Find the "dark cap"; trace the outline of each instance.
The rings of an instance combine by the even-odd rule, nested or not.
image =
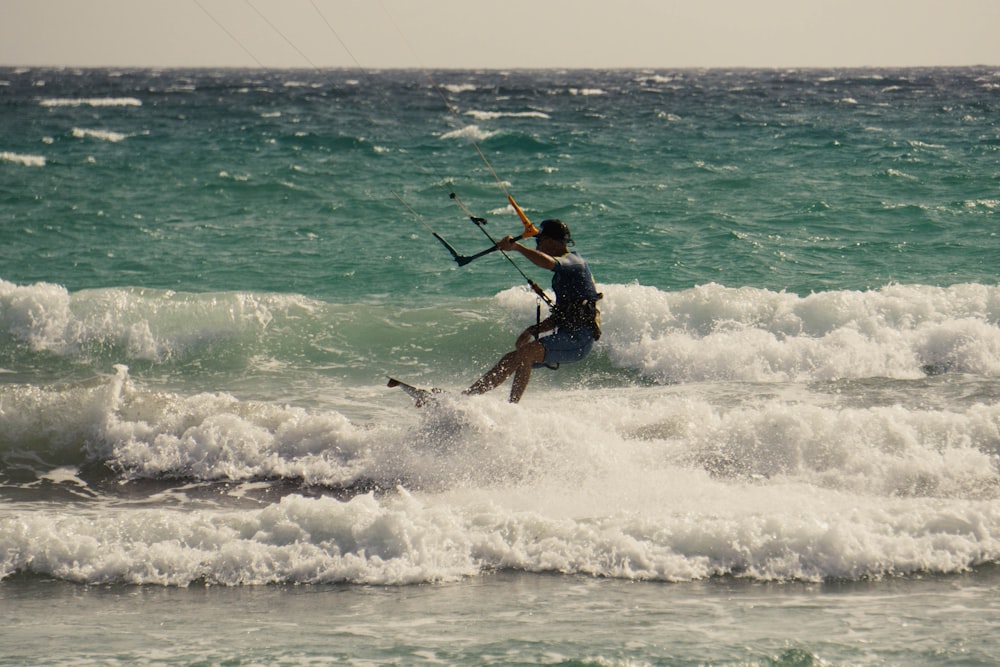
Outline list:
[[[565,223],[558,219],[548,219],[541,222],[539,236],[545,237],[564,242],[569,242],[571,238],[570,232],[568,227]]]

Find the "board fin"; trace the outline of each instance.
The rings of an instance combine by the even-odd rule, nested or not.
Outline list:
[[[387,387],[392,388],[398,387],[413,399],[416,407],[422,407],[437,402],[436,395],[444,392],[444,390],[437,388],[425,389],[419,388],[392,377],[388,377]]]

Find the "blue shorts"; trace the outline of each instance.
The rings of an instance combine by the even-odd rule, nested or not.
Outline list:
[[[533,365],[533,368],[557,366],[562,363],[571,363],[580,361],[590,353],[594,343],[593,338],[589,331],[579,330],[557,330],[554,334],[540,338],[539,341],[545,349],[545,356],[542,363]]]

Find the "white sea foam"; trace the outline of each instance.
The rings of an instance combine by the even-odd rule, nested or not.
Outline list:
[[[753,288],[732,288],[711,284],[676,293],[638,286],[606,286],[603,306],[606,336],[601,342],[614,362],[664,382],[734,380],[757,382],[820,380],[861,377],[922,377],[928,368],[996,377],[1000,375],[1000,287],[974,284],[958,285],[946,288],[896,285],[869,292],[835,291],[804,296]]]
[[[660,74],[647,74],[638,78],[637,81],[641,83],[649,83],[664,84],[673,82],[677,79],[672,76]]]
[[[994,403],[936,401],[934,386],[918,386],[913,404],[853,407],[852,391],[878,393],[879,382],[838,388],[838,395],[789,386],[787,394],[726,384],[564,393],[546,397],[549,415],[564,425],[555,435],[525,412],[486,398],[450,403],[415,420],[393,418],[379,426],[355,424],[335,410],[302,408],[263,401],[247,401],[219,391],[186,396],[143,390],[121,366],[114,375],[100,381],[48,389],[7,385],[1,394],[0,441],[11,447],[35,442],[41,450],[104,461],[129,479],[175,477],[203,480],[299,479],[305,483],[340,486],[371,479],[383,485],[402,479],[423,489],[512,487],[527,484],[559,489],[591,484],[610,493],[629,489],[623,479],[653,471],[692,470],[730,480],[783,480],[836,491],[894,497],[995,498],[1000,492],[995,461],[1000,453],[1000,407]],[[584,415],[577,410],[582,401],[592,408]]]
[[[92,493],[78,467],[99,462],[124,482],[179,480],[155,508],[119,508],[114,502],[20,515],[0,507],[0,577],[24,570],[81,582],[121,581],[170,585],[345,581],[390,584],[451,580],[498,568],[672,581],[726,574],[764,580],[882,577],[917,572],[958,572],[1000,559],[1000,325],[1000,287],[975,284],[934,287],[899,284],[868,292],[832,291],[808,296],[711,284],[673,293],[639,285],[602,285],[605,333],[590,364],[648,380],[577,386],[569,369],[554,390],[544,376],[534,381],[526,404],[511,407],[500,395],[448,399],[432,410],[414,411],[403,395],[379,387],[380,419],[358,424],[328,404],[308,408],[221,390],[181,394],[149,386],[121,365],[110,375],[85,382],[43,386],[9,381],[0,388],[0,449],[8,460],[29,460],[39,479],[77,494]],[[81,354],[97,340],[107,339],[140,358],[162,359],[203,338],[218,342],[240,335],[256,356],[296,345],[277,318],[293,306],[251,295],[178,295],[158,291],[98,290],[71,294],[58,285],[18,286],[0,282],[0,341],[55,354]],[[364,482],[401,490],[343,501],[290,494],[262,509],[233,509],[269,480],[310,488],[338,488]],[[530,316],[535,300],[522,289],[504,291],[493,301],[518,321]],[[232,484],[217,503],[185,501],[186,488],[221,481]],[[278,357],[254,361],[256,374],[287,362]],[[296,312],[322,317],[320,304],[302,302]],[[277,339],[259,347],[263,331]]]
[[[449,92],[457,94],[465,92],[470,92],[475,91],[477,87],[473,84],[466,83],[464,84],[443,84],[441,87]]]
[[[79,139],[88,138],[117,143],[129,137],[129,135],[123,133],[106,130],[89,129],[77,128],[73,128],[72,133],[73,137]]]
[[[470,125],[459,129],[450,131],[442,134],[440,138],[445,139],[463,138],[475,141],[483,141],[497,134],[495,131],[488,131],[482,130],[478,125]]]
[[[664,477],[677,491],[659,494],[658,500],[675,503],[670,510],[588,513],[598,500],[576,492],[557,501],[564,509],[573,500],[583,500],[583,508],[569,512],[544,506],[523,510],[484,494],[417,497],[404,491],[380,498],[365,494],[346,501],[290,495],[264,509],[236,511],[107,508],[96,514],[65,509],[17,517],[0,510],[0,531],[5,549],[0,554],[0,578],[21,570],[84,583],[118,582],[186,586],[195,582],[226,585],[351,582],[384,585],[450,581],[488,571],[508,569],[662,581],[684,581],[726,574],[762,580],[862,579],[921,572],[957,572],[1000,557],[1000,515],[995,506],[950,503],[916,504],[905,500],[853,498],[803,489],[730,488],[707,480]],[[527,499],[545,502],[527,490]],[[692,504],[692,493],[703,500]]]
[[[0,279],[0,334],[28,344],[34,349],[44,349],[51,346],[64,347],[67,339],[67,330],[72,317],[69,311],[69,293],[63,286],[46,283],[39,283],[28,286],[19,286]]]
[[[44,156],[21,154],[10,152],[0,151],[0,161],[10,162],[16,164],[29,167],[43,167],[46,163],[46,159]]]
[[[446,402],[439,409],[413,414],[407,404],[397,418],[380,425],[356,426],[334,411],[305,409],[212,393],[184,396],[145,390],[122,368],[101,382],[50,388],[6,386],[0,396],[0,449],[44,442],[37,454],[67,459],[81,445],[86,459],[102,461],[129,479],[229,480],[296,479],[308,485],[339,485],[370,478],[409,489],[344,501],[289,495],[265,508],[240,511],[199,502],[188,508],[64,508],[22,516],[0,509],[0,577],[25,570],[85,583],[122,582],[185,586],[199,580],[223,585],[340,582],[399,584],[448,581],[499,568],[679,582],[725,574],[764,580],[862,579],[921,572],[959,572],[1000,558],[1000,481],[995,464],[1000,450],[1000,408],[996,402],[943,409],[898,406],[842,408],[797,389],[788,398],[726,386],[563,391],[543,394],[548,419],[538,420],[536,411],[487,396]],[[86,483],[64,463],[42,476],[54,483],[78,487]],[[171,502],[184,504],[185,486],[177,484]]]
[[[72,295],[62,286],[46,283],[23,286],[0,280],[0,341],[8,338],[31,349],[66,356],[86,355],[90,351],[109,347],[121,349],[128,359],[163,360],[184,356],[185,351],[207,343],[245,336],[255,337],[266,328],[271,318],[266,296],[261,300],[249,294],[233,293],[220,296],[179,295],[171,292],[122,288],[79,292]]]
[[[142,102],[138,98],[130,97],[122,97],[120,98],[46,98],[39,101],[40,105],[46,107],[77,107],[81,106],[102,107],[119,107],[142,106]]]
[[[603,286],[604,335],[597,349],[616,365],[662,383],[714,381],[801,382],[873,377],[912,379],[942,371],[1000,378],[1000,286],[964,283],[948,287],[893,285],[870,291],[837,290],[804,296],[750,287],[730,288],[715,283],[675,292],[635,284]],[[43,283],[21,286],[0,280],[0,335],[34,349],[71,357],[110,346],[123,352],[127,359],[154,360],[181,359],[201,345],[229,340],[253,353],[263,352],[255,343],[279,312],[310,305],[301,297],[239,293],[197,295],[127,288],[85,291],[72,295],[62,286]],[[535,300],[526,290],[516,288],[500,293],[495,302],[509,310],[512,322],[533,318]],[[284,328],[281,335],[295,336],[296,327]],[[339,321],[316,326],[340,326]]]
[[[540,111],[509,112],[489,111],[471,110],[464,113],[478,120],[492,120],[500,118],[524,118],[551,119],[550,115]]]

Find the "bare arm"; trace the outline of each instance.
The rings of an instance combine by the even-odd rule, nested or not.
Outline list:
[[[507,236],[497,242],[497,246],[502,250],[507,251],[516,250],[534,264],[539,267],[551,271],[555,270],[556,265],[555,260],[549,255],[520,244],[513,240],[511,236]]]

